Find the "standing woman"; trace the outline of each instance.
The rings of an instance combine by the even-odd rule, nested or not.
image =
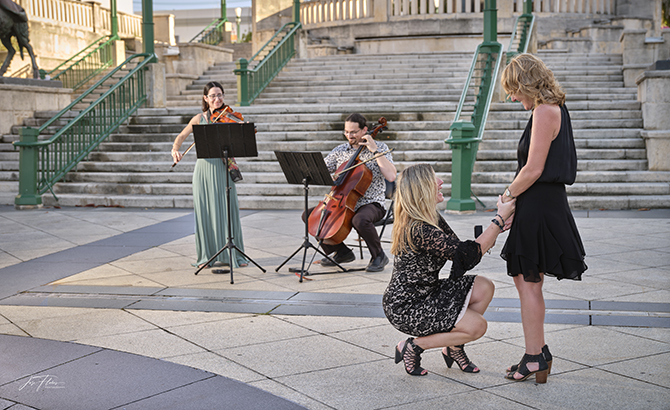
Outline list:
[[[529,54],[521,54],[513,59],[502,73],[502,87],[512,100],[521,102],[525,110],[532,110],[532,114],[523,133],[518,146],[518,166],[516,176],[502,196],[504,202],[516,199],[516,209],[508,238],[501,253],[502,258],[506,260],[508,275],[513,277],[520,299],[522,320],[525,342],[525,353],[519,364],[508,368],[506,377],[511,380],[522,381],[535,374],[537,383],[545,383],[551,366],[552,357],[544,338],[544,325],[545,307],[542,289],[545,274],[560,279],[581,280],[582,273],[588,268],[584,262],[585,252],[567,200],[565,185],[574,183],[576,177],[577,161],[570,116],[565,105],[565,96],[553,74],[540,59]]]
[[[226,186],[226,167],[222,159],[216,158],[197,159],[192,180],[193,197],[195,216],[196,262],[194,266],[202,267],[210,258],[226,245],[228,236],[227,219]],[[183,158],[180,149],[183,142],[193,132],[193,125],[200,124],[209,124],[213,111],[225,107],[223,87],[217,82],[208,82],[204,88],[202,106],[203,113],[195,115],[175,139],[171,152],[174,162],[178,162]],[[235,244],[244,252],[241,224],[239,214],[239,207],[235,184],[229,174],[227,183],[231,188],[230,196],[231,228]],[[233,268],[247,266],[248,262],[240,253],[233,249]],[[230,265],[229,252],[221,252],[215,260]],[[230,166],[237,171],[237,166],[233,161],[229,161]]]
[[[464,344],[477,339],[486,333],[487,323],[483,316],[493,296],[494,288],[493,282],[484,277],[464,274],[478,264],[483,253],[493,246],[498,235],[502,232],[505,221],[514,211],[514,200],[504,204],[499,200],[497,213],[488,227],[475,241],[461,241],[437,211],[436,204],[444,200],[441,190],[443,181],[437,178],[432,168],[426,164],[417,164],[403,170],[397,180],[394,207],[395,222],[393,227],[391,253],[395,255],[392,277],[383,297],[384,312],[390,323],[401,332],[416,336],[398,344],[395,353],[395,363],[403,361],[407,374],[422,376],[428,373],[420,367],[421,353],[426,349],[442,347],[442,356],[450,369],[454,361],[463,372],[476,373],[480,370],[468,358],[464,351]],[[448,260],[453,261],[449,278],[439,279],[439,272]]]

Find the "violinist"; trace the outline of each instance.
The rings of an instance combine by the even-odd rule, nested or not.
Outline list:
[[[200,268],[215,254],[226,245],[226,238],[228,238],[226,212],[227,207],[225,186],[226,172],[226,166],[223,159],[211,158],[209,159],[197,159],[192,179],[193,199],[195,222],[196,266]],[[172,146],[171,154],[175,164],[181,161],[183,154],[179,151],[184,140],[192,133],[194,124],[208,124],[217,121],[217,114],[227,107],[224,103],[224,90],[221,84],[217,82],[208,82],[203,89],[202,112],[194,116],[176,138]],[[239,207],[235,183],[232,177],[235,173],[231,172],[228,176],[227,185],[231,187],[230,196],[231,204],[230,211],[232,235],[237,246],[244,252],[243,238],[239,213]],[[234,261],[229,261],[229,252],[221,252],[213,263],[218,261],[226,265],[232,264],[234,268],[247,266],[248,262],[239,252],[233,250]],[[229,160],[228,168],[232,171],[239,171],[234,161]]]
[[[382,271],[389,261],[387,256],[382,249],[381,242],[374,224],[385,216],[385,180],[391,182],[395,181],[397,171],[389,152],[384,155],[379,155],[376,159],[366,162],[365,166],[372,172],[372,181],[364,195],[360,197],[355,206],[355,213],[352,219],[352,225],[366,243],[371,255],[371,259],[366,269],[369,273]],[[375,141],[368,133],[368,129],[365,117],[358,113],[353,113],[346,118],[344,128],[344,136],[348,141],[333,149],[325,159],[325,163],[331,173],[335,172],[339,166],[349,161],[360,146],[365,147],[358,156],[361,161],[367,160],[381,153],[388,151],[388,147],[384,142]],[[322,248],[326,254],[336,253],[330,257],[339,264],[353,262],[356,258],[352,250],[343,243],[329,245],[321,243]],[[322,266],[334,266],[330,260],[323,258],[320,262]],[[308,210],[308,217],[314,208]]]

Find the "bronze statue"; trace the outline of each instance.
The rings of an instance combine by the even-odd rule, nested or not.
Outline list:
[[[11,41],[12,36],[16,37],[19,47],[21,58],[23,61],[23,48],[27,50],[30,56],[32,64],[33,78],[39,78],[38,68],[32,47],[29,42],[29,32],[27,15],[24,9],[19,5],[10,0],[0,0],[0,40],[8,51],[8,54],[0,70],[0,76],[4,76],[8,68],[10,63],[16,52]]]

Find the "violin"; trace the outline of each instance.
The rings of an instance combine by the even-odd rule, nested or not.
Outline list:
[[[243,123],[244,119],[241,113],[233,111],[231,107],[227,105],[221,107],[210,112],[209,123]],[[194,147],[195,143],[194,141],[184,152],[182,155],[182,158]],[[170,167],[173,168],[177,165],[179,161],[177,161]],[[233,163],[235,158],[232,158]]]
[[[243,123],[244,119],[241,113],[233,111],[231,107],[227,105],[221,106],[221,108],[213,110],[210,115],[209,122],[212,123]]]
[[[331,191],[314,209],[308,218],[308,227],[309,233],[323,243],[331,245],[335,245],[343,242],[349,234],[352,228],[352,219],[355,213],[355,207],[357,202],[366,192],[372,181],[372,171],[366,166],[357,166],[364,164],[358,158],[363,149],[368,149],[361,144],[349,161],[340,165],[334,175],[338,176]],[[379,125],[367,133],[373,138],[387,126],[387,120],[382,116],[378,121]]]

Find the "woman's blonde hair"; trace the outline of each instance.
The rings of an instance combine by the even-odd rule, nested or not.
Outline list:
[[[438,215],[436,205],[437,192],[436,175],[431,166],[426,164],[416,164],[405,169],[401,172],[396,181],[396,187],[394,201],[394,225],[392,235],[391,253],[395,255],[417,250],[417,246],[412,240],[412,231],[423,223],[427,223],[434,226],[438,226]]]
[[[534,101],[534,106],[536,107],[541,104],[552,104],[563,105],[565,101],[565,95],[550,69],[538,58],[530,54],[520,54],[512,59],[510,63],[506,66],[502,74],[501,84],[503,88],[508,95],[519,93],[529,97]]]

